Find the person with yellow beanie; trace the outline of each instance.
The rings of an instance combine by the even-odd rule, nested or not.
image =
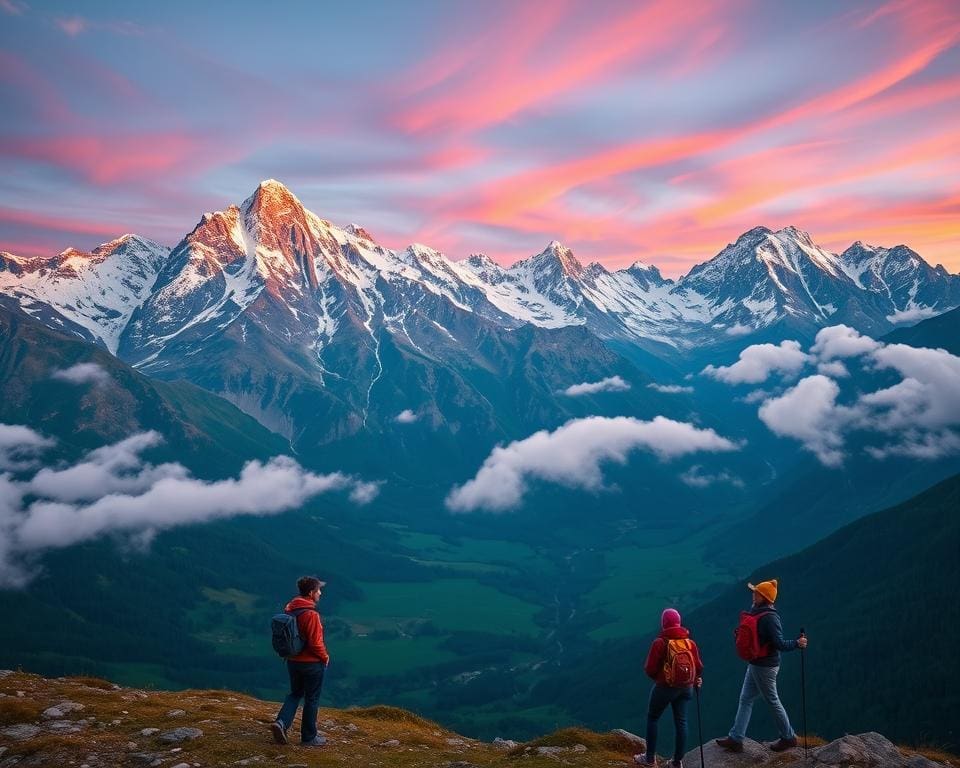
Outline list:
[[[755,699],[763,697],[770,707],[780,733],[779,740],[769,745],[773,751],[780,752],[797,746],[797,738],[777,691],[777,677],[781,661],[780,653],[807,647],[807,639],[802,634],[797,640],[784,640],[780,616],[774,606],[778,593],[778,580],[773,579],[755,584],[747,583],[753,595],[751,610],[741,613],[741,623],[737,630],[737,650],[748,663],[734,723],[727,737],[715,740],[718,745],[731,752],[741,752]]]

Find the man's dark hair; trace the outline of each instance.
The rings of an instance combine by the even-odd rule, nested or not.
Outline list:
[[[297,586],[300,596],[305,597],[309,596],[311,592],[321,586],[321,580],[314,576],[304,576],[297,580]]]

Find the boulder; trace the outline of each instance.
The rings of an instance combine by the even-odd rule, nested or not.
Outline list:
[[[188,740],[193,740],[203,736],[203,732],[201,729],[188,727],[181,727],[161,733],[159,737],[160,740],[171,743],[177,743]]]
[[[766,746],[750,739],[744,739],[744,751],[740,753],[733,753],[723,749],[711,739],[703,745],[704,758],[705,764],[711,768],[739,768],[749,766],[761,765],[769,761],[775,755]],[[683,758],[684,768],[702,768],[699,745],[694,747]]]
[[[0,734],[15,741],[22,741],[30,739],[38,735],[41,731],[40,727],[30,724],[16,724],[0,729]]]

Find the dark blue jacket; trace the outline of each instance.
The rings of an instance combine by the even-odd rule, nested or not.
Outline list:
[[[757,622],[758,639],[761,645],[768,645],[771,651],[768,655],[751,661],[753,665],[764,667],[775,667],[780,665],[781,661],[780,651],[792,651],[798,648],[797,640],[784,640],[780,616],[772,605],[767,604],[751,608],[750,613],[754,615],[765,613]]]

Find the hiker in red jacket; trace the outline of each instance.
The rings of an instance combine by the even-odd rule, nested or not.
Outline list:
[[[296,616],[299,634],[304,640],[303,650],[298,654],[287,659],[287,665],[290,681],[290,690],[275,721],[269,726],[276,743],[286,744],[288,740],[287,732],[293,721],[302,698],[304,702],[301,724],[301,746],[324,746],[327,739],[317,731],[317,716],[324,673],[330,658],[324,643],[322,622],[316,606],[326,583],[313,576],[304,576],[297,581],[299,596],[292,599],[285,608],[286,612],[302,611]]]
[[[690,637],[687,629],[681,626],[681,616],[674,608],[667,608],[662,612],[661,621],[662,630],[651,646],[645,664],[645,672],[655,683],[650,693],[647,718],[646,755],[636,755],[634,760],[642,765],[655,765],[658,720],[669,704],[672,708],[676,736],[674,756],[671,765],[677,768],[682,768],[682,759],[684,754],[687,730],[686,708],[692,697],[693,686],[701,687],[703,666],[697,645]]]

